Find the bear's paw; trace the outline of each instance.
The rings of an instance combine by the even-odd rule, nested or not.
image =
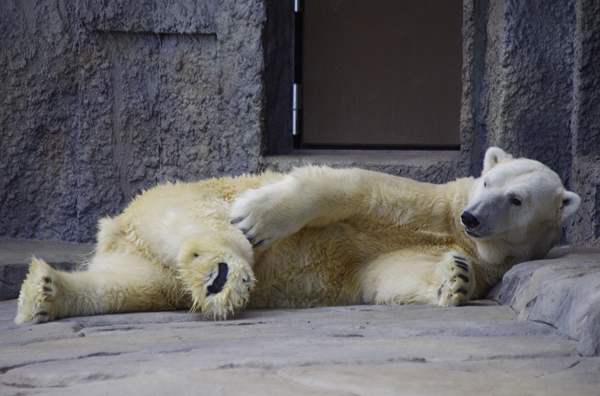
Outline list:
[[[241,231],[253,247],[264,249],[269,248],[288,236],[295,234],[311,220],[313,216],[311,205],[307,204],[305,200],[298,202],[299,198],[303,196],[293,178],[287,178],[283,181],[266,185],[260,188],[248,190],[235,199],[231,207],[232,224]]]
[[[249,267],[235,263],[232,266],[231,261],[229,263],[221,262],[212,269],[212,273],[202,289],[206,291],[206,295],[201,304],[201,310],[205,316],[215,319],[225,319],[236,311],[243,309],[247,305],[250,296],[250,292],[254,285],[255,281],[254,275]],[[201,300],[194,298],[194,302]]]
[[[58,291],[55,282],[56,275],[54,270],[42,260],[34,259],[30,265],[28,276],[24,282],[21,290],[18,302],[18,313],[15,322],[19,324],[30,323],[42,323],[50,321],[54,319],[54,303],[57,297]]]
[[[455,252],[453,252],[447,256],[445,262],[443,263],[446,267],[441,285],[438,290],[438,305],[443,307],[454,306],[458,306],[466,304],[471,298],[475,289],[475,279],[472,265],[469,259]]]
[[[251,267],[244,261],[232,255],[223,254],[217,257],[209,258],[205,256],[199,255],[187,265],[180,265],[180,277],[188,286],[193,300],[192,311],[200,311],[207,317],[214,319],[225,319],[235,312],[244,308],[249,301],[250,293],[255,283],[255,278]]]

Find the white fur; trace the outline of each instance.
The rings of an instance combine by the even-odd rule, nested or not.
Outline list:
[[[560,238],[561,229],[574,215],[581,201],[577,194],[565,190],[557,175],[539,162],[516,158],[495,147],[486,152],[482,177],[460,179],[440,186],[370,171],[308,166],[286,175],[273,173],[158,186],[135,199],[120,216],[101,220],[96,253],[84,271],[69,273],[54,270],[41,260],[34,260],[21,290],[17,323],[40,322],[71,316],[133,311],[189,308],[202,311],[210,317],[223,318],[244,307],[300,307],[364,303],[461,305],[486,293],[513,264],[542,257]]]

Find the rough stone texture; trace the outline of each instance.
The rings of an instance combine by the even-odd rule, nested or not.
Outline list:
[[[65,270],[72,270],[85,261],[93,251],[93,245],[86,245],[66,243],[42,241],[8,240],[0,240],[0,301],[17,298],[22,284],[28,272],[28,264],[33,256],[43,259],[54,268]]]
[[[571,137],[569,133],[570,108],[572,96],[573,50],[575,12],[574,1],[551,2],[538,2],[533,5],[516,0],[494,1],[490,9],[490,19],[495,29],[490,29],[491,36],[487,55],[490,86],[490,97],[488,121],[488,144],[502,147],[515,155],[537,159],[555,169],[563,181],[569,182],[571,163]]]
[[[293,79],[293,1],[257,0],[145,0],[133,2],[121,0],[8,0],[0,2],[0,178],[0,237],[92,242],[98,217],[117,214],[137,192],[166,180],[186,180],[274,169],[288,170],[292,165],[316,162],[358,166],[437,182],[480,173],[483,152],[489,145],[498,145],[512,153],[537,159],[551,166],[583,199],[582,209],[562,241],[571,245],[600,247],[600,23],[600,3],[589,0],[550,1],[527,3],[516,0],[468,0],[464,2],[463,98],[461,116],[461,150],[451,157],[441,152],[439,164],[432,163],[430,153],[422,153],[422,160],[411,154],[372,153],[368,158],[354,153],[335,152],[335,159],[304,152],[292,152],[290,85]]]
[[[478,174],[481,170],[480,153],[487,147],[496,145],[518,156],[523,156],[542,161],[556,171],[568,185],[571,172],[571,148],[572,134],[570,129],[573,88],[573,43],[579,39],[575,34],[575,1],[553,1],[526,3],[516,0],[465,1],[464,26],[463,104],[461,119],[462,129],[462,151],[472,174]]]
[[[460,170],[467,168],[469,173],[475,175],[481,171],[480,153],[488,146],[497,145],[517,155],[529,157],[544,162],[559,174],[567,186],[581,195],[583,199],[582,208],[562,242],[580,246],[600,247],[600,186],[600,141],[599,137],[600,106],[600,3],[588,0],[550,1],[529,3],[515,0],[464,1],[464,34],[463,103],[461,117],[462,139]]]
[[[95,233],[95,225],[99,217],[118,213],[139,191],[166,180],[193,180],[218,175],[256,171],[261,147],[262,114],[264,109],[262,31],[265,20],[265,4],[260,1],[184,1],[173,4],[169,1],[7,0],[0,4],[0,106],[1,137],[0,156],[4,170],[0,174],[0,236],[91,242]]]
[[[575,190],[581,195],[583,200],[579,218],[575,221],[572,231],[572,243],[581,246],[589,246],[600,247],[600,88],[600,32],[600,3],[589,0],[578,2],[577,13],[577,36],[581,39],[575,43],[574,49],[575,55],[573,108],[571,128],[574,135],[573,149],[575,156],[573,167],[573,178]]]
[[[77,23],[74,3],[59,2],[54,4],[48,1],[43,2],[7,0],[0,2],[0,150],[1,169],[0,176],[0,235],[45,236],[60,239],[77,239],[70,229],[76,230],[78,221],[75,210],[79,196],[75,192],[78,183],[77,168],[69,165],[77,155],[73,133],[77,130]]]
[[[600,254],[584,249],[555,249],[547,259],[538,261],[523,263],[514,267],[503,277],[503,281],[487,296],[502,304],[511,306],[519,315],[519,320],[525,320],[548,324],[557,329],[558,334],[564,335],[580,341],[577,351],[584,356],[600,356]]]
[[[460,308],[361,306],[290,310],[258,310],[242,312],[232,320],[222,322],[206,321],[198,314],[190,315],[184,312],[161,312],[74,318],[41,325],[18,327],[11,322],[16,306],[15,301],[0,302],[0,394],[7,395],[136,394],[175,394],[327,395],[505,395],[520,394],[543,395],[595,395],[600,384],[600,358],[580,357],[574,352],[578,342],[556,335],[557,331],[549,325],[518,320],[512,309],[486,301]]]

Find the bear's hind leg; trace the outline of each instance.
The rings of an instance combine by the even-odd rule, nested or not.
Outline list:
[[[456,251],[452,251],[444,256],[444,260],[440,264],[438,269],[442,274],[442,279],[437,293],[438,299],[438,305],[443,307],[452,306],[458,306],[466,304],[471,298],[475,290],[475,277],[472,265],[469,259]]]
[[[253,256],[251,247],[241,234],[237,237],[228,233],[212,232],[211,233],[199,234],[188,237],[180,249],[178,261],[179,278],[183,281],[192,298],[192,310],[201,310],[206,316],[216,319],[223,319],[246,306],[250,297],[250,293],[255,283],[255,277],[252,270]]]
[[[14,322],[19,324],[28,323],[41,323],[66,317],[95,315],[109,313],[189,308],[189,297],[184,292],[175,276],[166,268],[157,266],[138,256],[121,253],[105,253],[92,258],[88,270],[71,272],[55,270],[42,260],[35,259],[31,262],[28,275],[22,286],[18,303],[18,312]]]

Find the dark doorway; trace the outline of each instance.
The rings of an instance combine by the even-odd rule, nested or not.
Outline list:
[[[305,0],[303,4],[302,25],[301,80],[303,101],[301,138],[296,141],[298,148],[458,148],[460,144],[459,127],[460,123],[462,52],[462,0]]]

